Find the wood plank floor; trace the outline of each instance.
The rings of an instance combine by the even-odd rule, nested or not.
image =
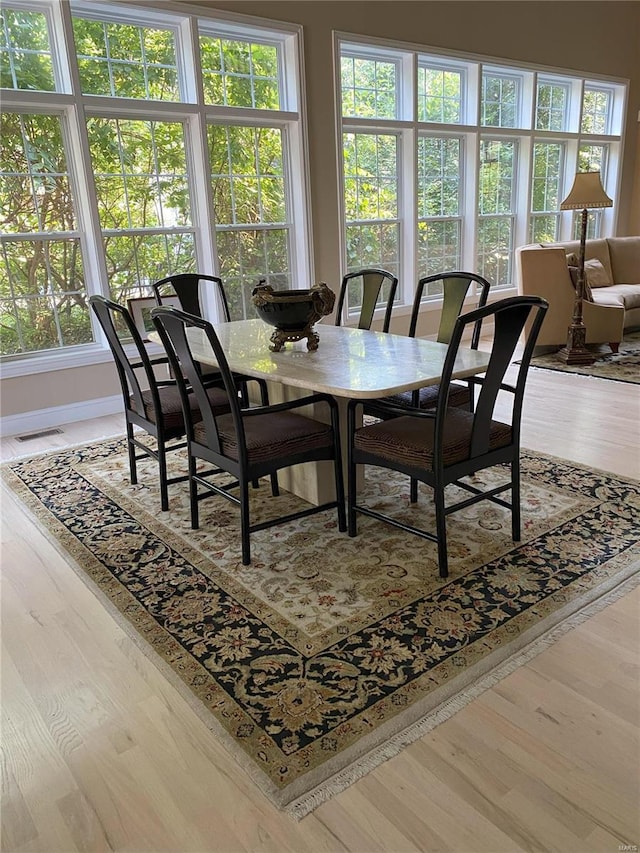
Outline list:
[[[119,627],[66,562],[64,555],[35,527],[9,493],[2,494],[2,550],[2,850],[6,853],[71,853],[75,851],[167,851],[173,853],[268,851],[275,853],[454,851],[461,853],[528,851],[611,853],[640,846],[639,793],[639,591],[630,592],[590,618],[416,743],[298,823],[273,808],[236,766],[193,712]],[[627,476],[640,477],[638,386],[532,370],[524,410],[523,445]],[[3,443],[3,458],[123,432],[119,417],[65,426],[63,434],[22,444],[10,439]]]

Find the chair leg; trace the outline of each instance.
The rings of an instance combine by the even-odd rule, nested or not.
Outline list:
[[[126,428],[130,474],[130,481],[132,485],[137,485],[138,481],[137,474],[137,468],[135,448],[133,441],[134,434],[133,425],[127,420]]]
[[[251,560],[250,549],[249,514],[249,493],[247,481],[240,481],[240,504],[241,526],[242,560],[243,565],[250,565]]]
[[[511,491],[512,513],[512,537],[513,541],[521,541],[521,506],[520,483],[520,460],[517,458],[511,462]]]
[[[340,448],[338,448],[336,457],[334,461],[335,485],[337,505],[338,523],[338,528],[341,533],[347,530],[347,526],[345,510],[345,502],[344,483]]]
[[[348,428],[349,444],[347,450],[347,528],[349,537],[354,537],[357,535],[356,521],[356,512],[354,508],[356,501],[356,464],[355,466],[352,444],[355,426],[355,417],[353,412],[349,409],[348,416]]]
[[[191,525],[192,529],[199,529],[199,518],[198,495],[197,483],[195,479],[196,469],[197,466],[195,458],[189,453],[188,471],[190,499]]]
[[[279,488],[277,473],[273,473],[271,476],[271,489],[273,497],[277,497],[280,495]]]
[[[414,478],[410,478],[410,503],[417,503],[418,499],[418,481]]]
[[[167,470],[166,450],[164,440],[159,436],[157,440],[158,450],[158,457],[161,501],[161,510],[166,512],[169,508],[168,495]]]
[[[436,520],[436,526],[438,553],[439,576],[442,578],[448,577],[448,565],[447,542],[444,491],[444,487],[436,487],[434,491],[434,497]]]

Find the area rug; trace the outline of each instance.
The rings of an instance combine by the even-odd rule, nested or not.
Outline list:
[[[359,517],[357,538],[338,532],[333,512],[252,534],[253,565],[242,566],[236,508],[216,497],[201,502],[201,529],[190,530],[186,483],[170,486],[170,512],[160,513],[156,471],[152,461],[140,463],[140,485],[129,485],[125,442],[115,439],[10,462],[1,469],[5,480],[98,597],[189,702],[273,804],[299,818],[434,727],[569,628],[634,585],[640,568],[640,484],[546,456],[523,451],[523,540],[517,547],[511,540],[508,511],[481,503],[448,517],[450,578],[438,579],[436,546],[366,517]],[[429,491],[422,492],[417,506],[408,505],[408,481],[368,468],[366,480],[367,499],[412,521],[433,524]],[[251,492],[255,515],[284,514],[301,503],[288,493],[273,499],[267,482]],[[495,468],[476,480],[495,484],[505,473]],[[185,462],[173,453],[172,470]]]
[[[612,353],[607,344],[592,348],[598,360],[593,365],[567,365],[560,360],[555,352],[534,357],[531,362],[532,367],[565,372],[636,384],[640,384],[640,330],[626,333],[617,353]]]

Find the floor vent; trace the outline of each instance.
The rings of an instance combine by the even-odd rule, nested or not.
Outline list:
[[[16,436],[16,440],[23,442],[29,441],[35,439],[47,437],[54,435],[63,433],[63,430],[58,428],[53,428],[45,430],[24,435]]]

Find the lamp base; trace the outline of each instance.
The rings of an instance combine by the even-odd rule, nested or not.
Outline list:
[[[571,365],[589,365],[594,363],[597,359],[596,355],[586,348],[586,327],[582,324],[569,326],[568,330],[567,345],[558,351],[557,355],[562,362]]]

